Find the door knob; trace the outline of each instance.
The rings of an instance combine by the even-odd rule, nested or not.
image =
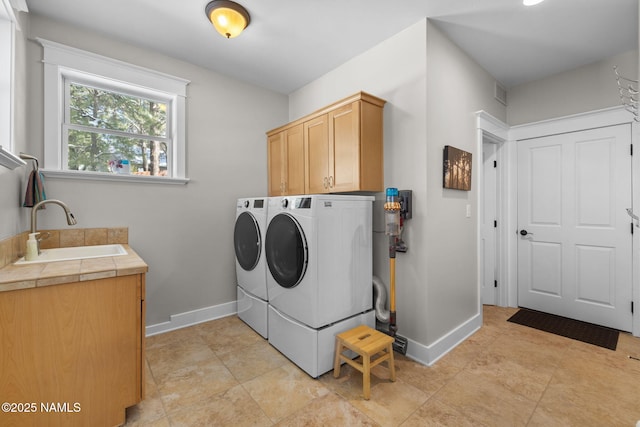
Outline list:
[[[529,231],[523,229],[519,232],[521,236],[533,235],[533,233],[527,232]]]

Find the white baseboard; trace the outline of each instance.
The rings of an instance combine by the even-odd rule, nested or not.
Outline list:
[[[171,315],[170,321],[152,325],[146,326],[145,333],[147,337],[159,334],[205,322],[236,314],[237,312],[237,304],[235,300],[231,302],[203,308],[183,313]]]
[[[438,360],[452,350],[458,345],[478,330],[479,330],[482,324],[482,315],[479,313],[429,346],[410,340],[407,347],[407,352],[406,356],[413,360],[428,366],[432,365]]]

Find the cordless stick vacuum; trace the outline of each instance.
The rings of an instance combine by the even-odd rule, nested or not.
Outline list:
[[[397,188],[386,188],[386,202],[384,206],[385,214],[385,234],[389,236],[390,279],[390,317],[388,334],[394,338],[393,350],[406,355],[408,340],[404,337],[397,335],[395,293],[395,265],[397,238],[400,234],[400,215],[401,205],[399,199],[399,192]]]

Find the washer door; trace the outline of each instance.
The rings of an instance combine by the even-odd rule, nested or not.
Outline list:
[[[268,267],[274,280],[281,286],[285,288],[292,288],[299,284],[305,275],[308,263],[308,249],[303,230],[297,220],[289,214],[285,213],[281,213],[272,218],[267,229],[265,241],[265,254]]]
[[[260,230],[259,226],[254,216],[247,212],[242,212],[236,219],[234,231],[234,243],[236,259],[241,267],[246,271],[250,271],[254,269],[258,263],[260,258],[262,244]]]

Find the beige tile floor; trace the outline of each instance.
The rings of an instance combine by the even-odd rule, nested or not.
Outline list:
[[[334,379],[331,372],[314,381],[234,316],[147,338],[147,396],[143,402],[127,411],[127,426],[397,426],[635,426],[640,417],[640,362],[628,356],[640,358],[640,339],[622,333],[615,352],[514,324],[506,321],[516,310],[508,308],[484,307],[484,327],[429,368],[396,353],[397,382],[388,382],[388,372],[384,364],[374,369],[370,401],[362,400],[362,375],[344,364],[340,378]]]

